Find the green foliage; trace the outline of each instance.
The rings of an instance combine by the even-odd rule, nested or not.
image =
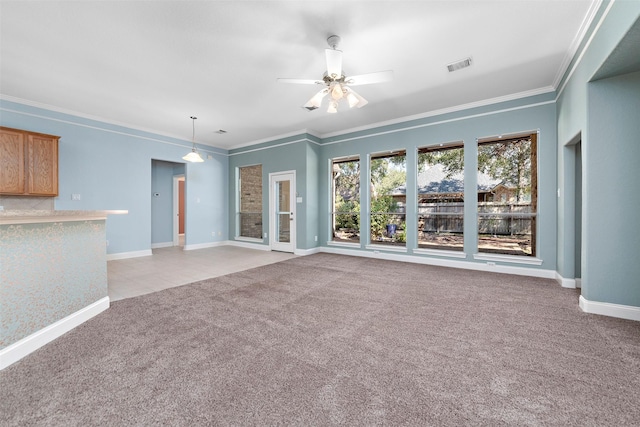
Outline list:
[[[419,172],[424,170],[429,165],[441,164],[445,173],[447,178],[450,178],[454,175],[464,172],[464,149],[460,147],[453,148],[448,148],[440,150],[436,150],[423,153],[419,153],[418,158]]]
[[[478,147],[478,170],[489,175],[493,178],[500,180],[507,185],[516,187],[516,201],[522,201],[531,191],[531,140],[527,138],[497,143],[483,144]]]
[[[406,243],[406,223],[403,221],[400,226],[395,236],[395,240],[398,242]]]
[[[340,195],[336,196],[335,215],[335,225],[336,229],[346,229],[359,230],[359,225],[360,203],[356,200],[351,200],[345,201]]]
[[[478,144],[478,171],[487,174],[493,179],[498,180],[508,186],[516,188],[517,201],[523,201],[531,191],[531,141],[529,137],[492,143]],[[457,147],[447,149],[431,151],[419,154],[418,158],[419,170],[423,170],[427,165],[442,164],[447,178],[464,171],[464,156],[462,148]]]

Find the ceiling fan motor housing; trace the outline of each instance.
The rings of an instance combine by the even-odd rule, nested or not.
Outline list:
[[[341,40],[342,39],[338,36],[336,35],[332,35],[327,38],[327,41],[329,45],[332,49],[337,49],[337,47],[339,44]]]

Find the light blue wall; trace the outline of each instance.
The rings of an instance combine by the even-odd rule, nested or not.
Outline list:
[[[152,244],[169,243],[173,243],[173,180],[175,163],[155,160],[152,160],[152,195],[151,204],[152,240]]]
[[[152,159],[180,163],[184,162],[181,157],[191,148],[190,141],[176,139],[4,100],[0,100],[0,125],[60,136],[59,153],[59,196],[54,199],[55,208],[63,210],[85,210],[124,209],[129,211],[129,215],[112,215],[107,220],[107,239],[109,243],[107,250],[109,254],[147,251],[151,248],[152,220]],[[185,173],[187,182],[186,195],[186,244],[196,245],[225,240],[228,233],[228,160],[227,151],[200,145],[199,149],[207,159],[203,163],[185,164]],[[81,194],[81,201],[71,201],[71,194]]]
[[[640,71],[590,83],[588,90],[589,105],[588,118],[589,139],[584,147],[585,193],[584,241],[585,255],[583,264],[582,293],[586,300],[621,304],[640,307],[640,264],[637,259],[640,246],[640,224],[637,219],[640,208],[640,169],[638,163],[640,156]]]
[[[557,101],[558,145],[558,181],[560,197],[558,203],[558,273],[564,278],[573,278],[576,271],[582,275],[582,293],[586,300],[640,306],[640,290],[637,265],[634,255],[638,245],[638,224],[621,215],[631,209],[638,210],[638,175],[630,159],[638,159],[638,101],[640,97],[636,77],[632,75],[611,79],[606,78],[639,70],[640,46],[640,1],[604,2],[595,23],[599,25],[589,44],[585,44],[561,84]],[[575,148],[569,144],[576,141],[576,135],[581,139],[582,159],[582,206],[576,206],[574,191],[581,191],[575,176],[580,167],[576,162]],[[581,228],[574,218],[582,207],[581,237],[574,234]],[[575,255],[575,242],[581,242],[581,258]]]
[[[237,217],[236,211],[238,190],[236,176],[238,167],[262,164],[263,196],[263,235],[269,232],[269,174],[284,171],[296,171],[296,190],[297,196],[302,198],[302,203],[297,203],[296,244],[296,249],[308,249],[316,246],[314,239],[317,228],[317,162],[318,143],[316,138],[307,134],[303,134],[256,145],[250,147],[231,150],[229,156],[229,178],[230,185],[228,214],[229,218],[229,239],[233,241],[236,237]],[[263,240],[263,244],[269,244],[269,238]]]
[[[263,164],[263,233],[268,231],[268,176],[270,172],[297,170],[297,194],[304,199],[298,207],[297,249],[308,249],[318,246],[326,246],[331,236],[330,223],[331,201],[330,178],[330,158],[357,155],[361,157],[363,171],[368,170],[368,156],[373,153],[397,149],[407,149],[408,187],[409,194],[415,193],[417,185],[417,148],[452,141],[465,141],[465,185],[468,201],[465,207],[465,249],[468,261],[472,261],[477,249],[476,221],[477,215],[476,197],[477,138],[526,131],[539,131],[538,151],[539,165],[538,256],[543,262],[538,268],[554,270],[556,259],[556,172],[556,139],[555,106],[553,93],[417,120],[319,140],[306,134],[230,151],[230,176],[231,188],[229,210],[231,239],[235,238],[236,180],[236,167]],[[361,206],[368,207],[367,177],[364,172],[361,176]],[[417,246],[417,235],[409,234],[407,238],[408,254]],[[417,230],[417,218],[409,214],[407,218],[408,229]],[[368,230],[368,211],[364,211],[360,226],[364,231]],[[407,212],[416,212],[416,200],[407,199]],[[362,234],[360,250],[364,250],[369,237]]]
[[[407,194],[417,194],[417,148],[455,141],[463,141],[465,148],[465,215],[464,228],[466,261],[473,261],[473,254],[477,253],[477,138],[527,131],[539,131],[538,150],[538,175],[539,185],[537,257],[543,260],[542,265],[535,268],[555,269],[556,211],[555,187],[556,145],[555,106],[552,93],[541,95],[393,125],[330,138],[323,142],[320,159],[320,226],[323,246],[327,244],[331,234],[330,218],[328,214],[331,210],[331,192],[329,187],[330,159],[338,157],[358,155],[361,160],[361,198],[361,205],[365,210],[361,219],[361,250],[368,242],[369,202],[367,174],[370,154],[404,148],[407,153]],[[417,246],[417,233],[407,233],[407,247],[409,255]],[[407,215],[407,230],[417,230],[417,215]],[[408,196],[406,209],[409,213],[417,211],[416,200]]]

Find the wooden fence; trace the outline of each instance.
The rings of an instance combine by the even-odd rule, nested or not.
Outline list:
[[[503,203],[485,202],[478,204],[478,230],[480,234],[505,235],[523,235],[530,234],[532,222],[535,221],[535,215],[531,214],[531,203]],[[464,221],[464,203],[425,203],[418,205],[418,223],[420,231],[430,233],[463,233]]]

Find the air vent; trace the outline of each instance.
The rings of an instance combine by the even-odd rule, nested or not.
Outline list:
[[[215,133],[220,134],[226,134],[227,132],[226,130],[220,129],[216,131],[215,132]]]
[[[471,65],[471,59],[470,57],[465,59],[451,63],[447,65],[449,72],[452,72],[460,69],[465,68]]]

